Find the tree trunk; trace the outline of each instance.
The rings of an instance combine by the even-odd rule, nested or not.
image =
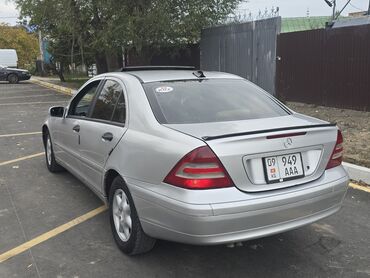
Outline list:
[[[74,70],[74,47],[75,41],[74,30],[72,33],[72,39],[71,54],[71,67],[72,73],[76,72]]]
[[[55,75],[56,73],[60,79],[61,82],[65,82],[64,73],[64,64],[62,63],[60,63],[60,67],[58,71],[56,63],[51,57],[50,63],[52,71]]]
[[[59,77],[61,82],[66,82],[64,76],[64,64],[62,63],[60,63],[60,68],[58,72],[57,70],[57,73]]]
[[[82,71],[85,72],[83,73],[87,75],[87,68],[85,62],[84,54],[84,50],[83,46],[84,48],[82,37],[81,39],[81,35],[79,38],[80,44],[80,51],[81,59]]]

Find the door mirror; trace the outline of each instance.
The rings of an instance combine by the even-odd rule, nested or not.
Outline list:
[[[64,107],[51,107],[49,110],[49,115],[52,117],[63,117],[64,113]]]

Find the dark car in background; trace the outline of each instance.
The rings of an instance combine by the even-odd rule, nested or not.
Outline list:
[[[0,65],[0,81],[7,81],[10,83],[15,84],[19,82],[19,81],[28,80],[31,78],[31,74],[26,70],[14,68],[9,68]]]

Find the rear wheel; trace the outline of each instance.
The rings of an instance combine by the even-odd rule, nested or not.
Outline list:
[[[59,172],[64,170],[64,168],[57,163],[55,159],[55,155],[54,155],[52,143],[51,138],[49,133],[46,133],[45,140],[45,154],[47,167],[50,172],[54,173]]]
[[[124,253],[130,255],[135,255],[144,253],[150,251],[154,246],[156,240],[145,234],[141,226],[132,197],[126,185],[121,177],[116,177],[113,181],[109,194],[109,210],[111,227],[114,239],[120,250]]]
[[[15,74],[10,74],[8,77],[8,82],[12,84],[15,84],[19,82],[19,79],[17,75]]]

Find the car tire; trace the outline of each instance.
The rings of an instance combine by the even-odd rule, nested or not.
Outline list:
[[[15,74],[9,74],[7,80],[8,78],[8,82],[12,84],[15,84],[19,82],[19,77]]]
[[[148,252],[154,247],[156,240],[145,234],[143,230],[131,195],[125,183],[121,177],[116,177],[113,181],[109,193],[109,214],[111,227],[114,239],[117,245],[122,252],[128,255],[136,255]]]
[[[45,143],[44,141],[45,153],[46,163],[47,167],[50,172],[55,173],[60,172],[64,170],[65,169],[56,162],[51,139],[50,134],[47,132],[45,135]]]

